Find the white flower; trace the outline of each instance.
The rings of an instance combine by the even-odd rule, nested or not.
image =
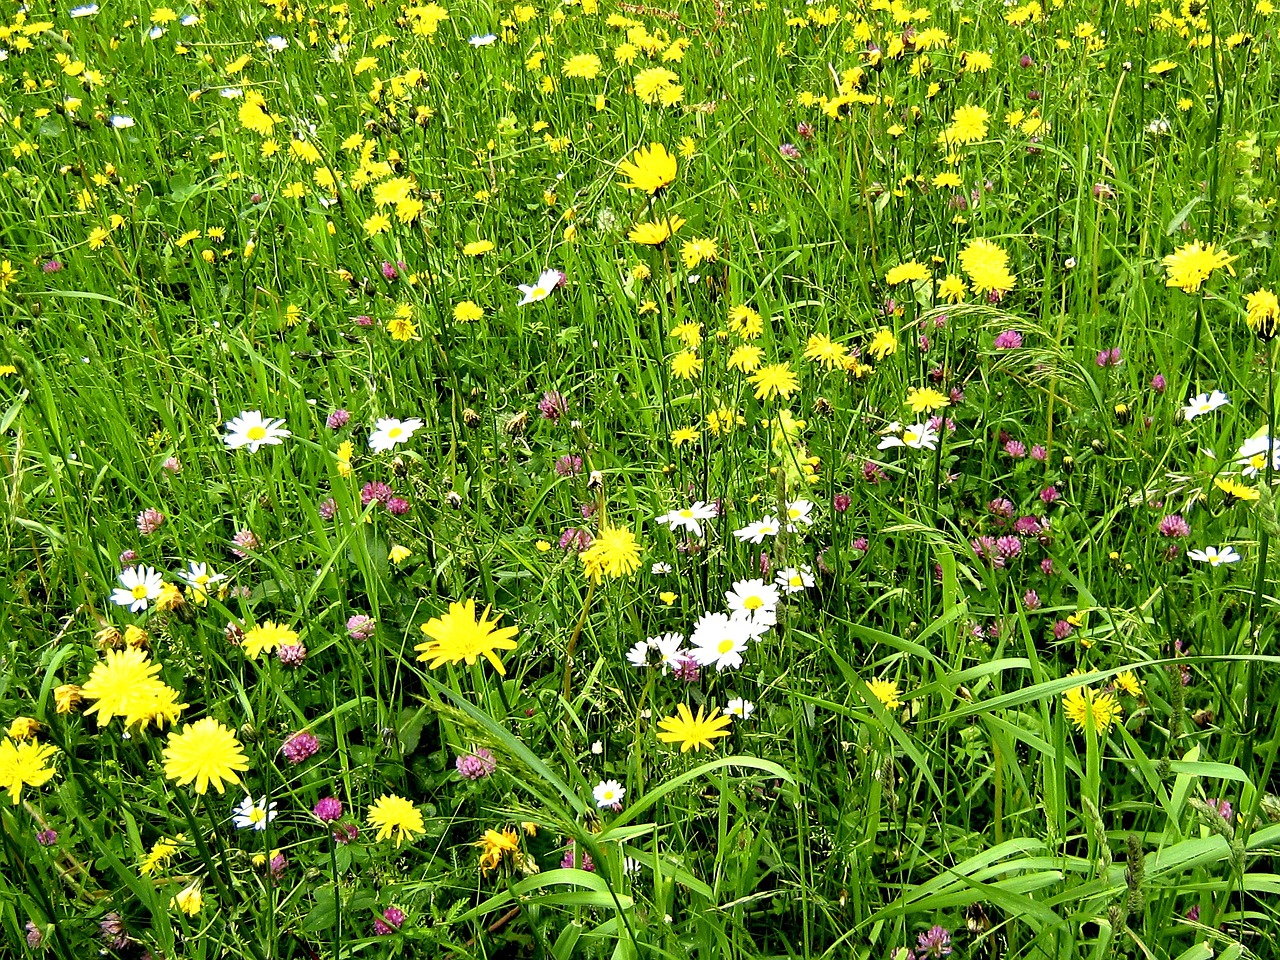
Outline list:
[[[144,567],[140,564],[134,567],[123,570],[118,579],[121,586],[114,589],[111,598],[117,605],[129,607],[132,612],[138,612],[146,610],[150,601],[158,599],[162,592],[164,584],[162,576],[152,567]]]
[[[936,450],[937,433],[926,424],[915,424],[902,428],[901,436],[891,434],[883,439],[877,447],[882,450],[890,448],[903,446],[915,449],[921,449]]]
[[[745,720],[749,718],[755,710],[755,704],[751,701],[740,698],[734,698],[729,700],[724,712],[727,715],[741,720]]]
[[[804,499],[788,502],[786,513],[786,529],[790,532],[795,532],[801,525],[807,527],[812,525],[813,519],[811,515],[815,503]]]
[[[815,582],[810,566],[803,564],[796,568],[784,568],[778,571],[774,583],[788,595],[802,591],[813,586]]]
[[[592,754],[598,756],[602,754],[604,749],[602,741],[596,739],[592,744],[590,748]]]
[[[655,576],[665,575],[671,573],[672,569],[671,564],[664,561],[653,562],[651,569],[651,574]]]
[[[236,87],[228,87],[220,90],[219,95],[226,99],[240,99],[243,95],[243,89]]]
[[[767,514],[763,519],[734,531],[734,536],[741,541],[758,544],[763,542],[765,536],[776,536],[780,531],[780,524],[777,518]]]
[[[281,52],[288,47],[288,40],[281,36],[277,35],[273,35],[266,38],[266,45],[275,53]]]
[[[1267,433],[1263,431],[1260,435],[1247,439],[1241,446],[1237,454],[1237,460],[1243,464],[1241,472],[1245,477],[1253,477],[1266,468],[1268,450],[1270,450],[1274,470],[1280,470],[1280,444],[1273,444]]]
[[[120,115],[116,114],[109,117],[109,121],[111,126],[116,129],[130,128],[134,126],[135,122],[133,118],[125,115]]]
[[[191,587],[200,594],[207,594],[210,585],[227,579],[226,575],[217,573],[209,569],[207,564],[188,561],[188,570],[179,576]]]
[[[667,633],[638,642],[627,653],[628,662],[637,667],[654,666],[662,668],[664,675],[677,666],[679,658],[685,653],[682,649],[685,637],[676,633]]]
[[[1210,546],[1202,550],[1188,550],[1188,557],[1201,562],[1207,562],[1210,566],[1215,567],[1224,564],[1231,564],[1241,560],[1241,556],[1231,546],[1217,547]]]
[[[94,15],[98,13],[100,8],[98,3],[91,3],[71,8],[70,15],[71,18],[77,18]]]
[[[634,666],[642,668],[649,665],[648,655],[650,647],[648,641],[639,641],[629,650],[626,656],[629,663]]]
[[[200,19],[198,15],[193,13],[189,13],[181,18],[179,22],[181,26],[188,27],[193,26],[199,23]]]
[[[748,579],[734,582],[731,589],[726,592],[726,601],[730,611],[742,613],[758,623],[766,623],[770,625],[776,623],[776,610],[780,597],[778,588],[759,579]]]
[[[707,504],[702,501],[696,501],[691,506],[673,511],[655,518],[657,523],[669,525],[673,532],[679,529],[685,529],[695,536],[702,536],[701,521],[714,519],[717,514],[715,506]]]
[[[706,613],[700,618],[690,638],[690,656],[701,666],[715,665],[717,671],[740,667],[743,661],[741,654],[746,648],[753,635],[747,617],[732,617],[719,613]]]
[[[411,438],[414,433],[424,425],[424,421],[417,418],[402,420],[390,418],[383,418],[376,421],[375,430],[369,437],[369,445],[371,450],[376,453],[384,452]]]
[[[258,831],[265,830],[267,824],[276,817],[276,803],[272,802],[268,805],[265,795],[259,800],[255,802],[251,795],[247,795],[244,799],[235,809],[233,813],[233,824],[240,829],[251,828]]]
[[[157,25],[150,28],[148,35],[149,39],[153,40],[157,40],[164,36],[167,31],[164,27]]]
[[[621,805],[621,801],[626,791],[617,780],[601,780],[593,790],[593,796],[599,809],[603,809]]]
[[[555,288],[562,280],[563,276],[559,271],[549,269],[543,271],[533,285],[519,284],[518,288],[523,295],[523,299],[519,302],[518,306],[522,306],[547,299]]]
[[[474,35],[468,39],[469,44],[476,48],[490,45],[495,42],[497,38],[495,34],[490,33],[483,35]]]
[[[246,411],[225,424],[226,434],[223,441],[228,448],[233,449],[248,447],[249,454],[256,453],[262,445],[278,445],[292,435],[284,426],[285,420],[275,418],[267,419],[262,416],[261,411]]]
[[[1211,393],[1199,395],[1190,400],[1183,410],[1185,419],[1189,421],[1200,415],[1209,413],[1221,407],[1230,403],[1228,396],[1220,391],[1215,390]]]

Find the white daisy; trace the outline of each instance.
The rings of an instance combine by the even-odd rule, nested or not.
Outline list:
[[[893,434],[885,437],[877,447],[882,450],[895,447],[906,447],[914,449],[921,449],[936,450],[937,433],[926,424],[914,424],[902,428],[901,435]]]
[[[1202,550],[1188,550],[1188,557],[1201,562],[1205,562],[1214,567],[1224,564],[1229,564],[1237,562],[1242,559],[1240,554],[1230,546],[1218,547],[1209,546]]]
[[[814,508],[814,503],[805,499],[801,499],[788,503],[785,518],[787,522],[786,527],[789,532],[794,532],[801,526],[807,527],[812,525],[813,519],[811,515]]]
[[[98,3],[91,3],[78,6],[71,9],[70,14],[70,18],[79,18],[94,15],[98,13],[100,8]]]
[[[649,649],[654,652],[657,664],[665,675],[678,667],[679,661],[688,655],[684,648],[685,638],[679,633],[667,633],[656,637],[648,638]]]
[[[767,514],[762,520],[749,524],[745,527],[734,531],[734,536],[741,541],[760,544],[766,536],[775,536],[780,532],[781,526],[777,518]]]
[[[1209,413],[1221,407],[1230,403],[1228,396],[1220,391],[1215,390],[1210,393],[1198,395],[1190,400],[1183,410],[1184,417],[1188,422],[1198,416]]]
[[[740,617],[732,618],[722,613],[706,613],[698,622],[690,638],[690,656],[701,666],[715,665],[718,672],[728,668],[738,668],[743,664],[742,655],[753,636],[746,618]]]
[[[369,436],[369,445],[371,450],[376,453],[384,452],[410,439],[414,433],[424,425],[424,421],[417,418],[402,420],[390,418],[378,419],[375,425],[375,431]]]
[[[651,574],[655,576],[659,576],[671,573],[672,569],[671,564],[664,561],[656,561],[651,566]]]
[[[224,444],[231,449],[248,448],[249,453],[256,453],[261,446],[280,444],[292,434],[284,428],[285,420],[276,418],[264,418],[259,410],[243,412],[225,424]]]
[[[1241,474],[1247,477],[1253,477],[1266,468],[1268,450],[1270,450],[1274,470],[1280,470],[1280,444],[1273,444],[1267,433],[1264,433],[1246,440],[1239,449],[1237,455],[1237,460],[1243,464]]]
[[[201,593],[207,593],[210,585],[227,579],[226,575],[217,573],[208,568],[208,564],[189,561],[187,571],[179,575],[187,584],[195,590]]]
[[[247,795],[244,799],[235,809],[233,813],[233,824],[240,829],[251,828],[258,831],[265,830],[267,824],[276,817],[276,802],[268,804],[265,795],[256,802],[251,795]]]
[[[287,48],[289,44],[287,39],[278,35],[272,35],[266,38],[266,44],[273,52],[277,53],[281,52]]]
[[[634,666],[642,668],[649,665],[649,653],[650,647],[648,641],[639,641],[627,652],[626,656],[629,663]]]
[[[740,698],[734,698],[729,700],[724,712],[727,715],[740,720],[745,720],[749,718],[755,710],[755,704],[751,701]]]
[[[543,270],[534,285],[519,284],[518,288],[523,295],[523,299],[519,302],[518,306],[522,306],[547,299],[555,288],[563,280],[563,274],[556,270]]]
[[[621,806],[621,801],[626,791],[617,780],[602,780],[593,788],[593,796],[599,809],[603,809]]]
[[[199,23],[200,19],[198,15],[193,13],[189,13],[181,18],[179,22],[181,26],[188,27],[193,26]]]
[[[164,27],[157,25],[150,28],[148,35],[149,39],[153,40],[157,40],[164,36],[167,31]]]
[[[815,582],[811,567],[803,564],[796,568],[783,568],[777,572],[774,583],[787,595],[800,592],[813,586]]]
[[[780,597],[779,589],[771,584],[767,584],[761,579],[747,579],[734,582],[731,589],[726,592],[726,601],[730,612],[741,612],[756,622],[771,625],[776,623],[776,610]]]
[[[116,129],[122,129],[134,127],[135,122],[133,118],[125,115],[120,115],[116,114],[109,117],[109,122],[112,127]]]
[[[138,612],[146,610],[150,602],[160,598],[164,584],[162,576],[152,567],[144,567],[140,564],[134,567],[123,570],[118,579],[121,586],[114,589],[111,598],[117,605],[129,607],[132,612]]]
[[[695,501],[691,506],[675,510],[655,518],[657,523],[670,526],[673,532],[679,529],[685,529],[695,536],[702,536],[701,522],[715,518],[717,514],[715,506],[701,501]]]
[[[490,45],[495,42],[497,38],[495,34],[490,33],[483,35],[473,35],[468,41],[470,45],[477,48]]]

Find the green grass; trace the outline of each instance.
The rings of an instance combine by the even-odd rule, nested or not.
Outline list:
[[[1274,345],[1246,323],[1249,298],[1280,283],[1273,247],[1280,148],[1271,3],[1052,3],[1038,16],[988,0],[962,5],[452,4],[431,30],[433,7],[229,2],[169,10],[108,4],[84,18],[39,2],[0,28],[0,306],[0,713],[15,751],[26,733],[54,748],[47,782],[0,755],[0,922],[13,955],[160,957],[876,958],[906,955],[942,926],[957,958],[1275,956],[1280,828],[1273,471],[1236,453],[1274,419]],[[637,641],[691,630],[738,582],[805,565],[814,585],[779,601],[775,623],[732,670],[704,665],[695,680],[627,663]],[[144,647],[184,707],[173,725],[102,723],[66,698],[128,642]],[[520,631],[500,674],[485,660],[428,667],[420,627],[471,597]],[[188,725],[209,716],[235,732],[249,767],[223,794],[178,784],[162,753]],[[657,736],[678,705],[723,711],[734,697],[756,705],[708,749],[684,753]],[[630,529],[641,547],[637,569],[593,585],[569,536]],[[677,156],[677,175],[655,198],[623,188],[617,164],[654,141]],[[927,386],[950,396],[937,449],[882,446],[916,421],[907,393]],[[131,613],[110,595],[136,563],[183,589],[179,605]],[[977,293],[961,254],[977,239],[998,244],[1016,281],[997,298]],[[253,410],[285,421],[291,437],[253,453],[224,445],[224,422]],[[750,343],[798,378],[794,394],[764,398],[730,356]],[[1165,258],[1197,240],[1232,256],[1192,292],[1177,288]],[[270,620],[299,634],[306,662],[247,657],[238,634]],[[369,805],[394,793],[424,818],[408,841],[377,840]],[[800,498],[813,501],[812,522],[751,545],[733,533]],[[655,520],[698,499],[721,507],[695,539]],[[367,437],[383,417],[422,419],[410,441],[374,454]],[[662,66],[683,88],[667,107],[636,95],[636,74]],[[520,850],[485,872],[476,843],[488,831],[513,830]],[[961,107],[986,110],[986,129],[973,143],[939,141]],[[675,214],[687,221],[665,246],[631,243],[633,225]],[[263,832],[232,825],[245,793],[277,804]],[[360,835],[341,844],[311,810],[331,796]],[[521,306],[517,288],[551,267],[566,277],[547,299]],[[804,358],[815,333],[845,345],[848,370]],[[194,560],[227,577],[204,598],[179,577]],[[468,781],[454,762],[481,747],[497,762],[491,777]],[[295,765],[280,748],[298,730],[315,735],[319,752]],[[627,790],[620,810],[597,809],[592,788],[610,778]],[[378,187],[399,177],[420,210],[379,203]],[[1231,403],[1187,421],[1187,400],[1216,389]],[[601,58],[597,77],[563,76],[564,61],[588,52]],[[275,153],[240,108],[261,96]],[[964,303],[944,303],[937,286],[951,273],[967,281]],[[709,238],[716,259],[687,267],[683,244]],[[1240,560],[1212,567],[1187,553],[1229,545]],[[371,482],[392,487],[407,513],[361,495]],[[890,286],[888,271],[915,260],[928,279]],[[763,318],[753,339],[729,321],[745,305]],[[672,366],[686,348],[702,361],[692,380]],[[182,836],[169,856],[143,870],[157,843]],[[539,410],[546,391],[564,395],[562,417]],[[877,359],[869,347],[885,329],[897,349]],[[195,889],[204,901],[188,915],[173,898]],[[474,323],[453,317],[465,299],[484,311]],[[366,637],[347,628],[355,614],[377,621]],[[1095,708],[1071,720],[1086,683]]]

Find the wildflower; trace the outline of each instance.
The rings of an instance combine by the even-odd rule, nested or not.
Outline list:
[[[895,433],[884,437],[878,446],[878,450],[904,446],[913,449],[921,449],[936,450],[938,435],[936,430],[925,424],[918,423],[901,429],[901,436]]]
[[[1016,284],[1016,279],[1008,269],[1008,254],[995,243],[984,239],[978,239],[970,242],[960,254],[961,266],[972,283],[974,291],[980,294],[992,292],[1002,294],[1012,289]]]
[[[729,310],[727,317],[727,323],[732,332],[747,340],[753,340],[760,336],[763,330],[763,318],[757,311],[747,305],[738,305]]]
[[[288,761],[296,765],[303,762],[316,754],[319,750],[319,741],[313,734],[307,731],[300,731],[293,734],[284,741],[281,747],[281,752]]]
[[[375,934],[381,936],[389,936],[401,927],[405,919],[405,915],[402,910],[394,906],[389,906],[381,914],[373,919],[373,929]]]
[[[1122,353],[1119,347],[1109,349],[1105,349],[1099,352],[1095,359],[1096,365],[1101,368],[1106,368],[1119,366],[1122,362]]]
[[[1003,446],[1004,453],[1014,459],[1020,459],[1026,456],[1027,450],[1024,443],[1014,439],[1009,439]]]
[[[599,809],[620,809],[622,799],[626,791],[617,780],[601,780],[593,789],[593,797]]]
[[[767,400],[775,397],[788,398],[799,389],[799,380],[788,365],[784,363],[765,365],[747,379],[755,386],[754,395],[757,400]]]
[[[741,541],[760,544],[766,536],[777,536],[781,529],[781,525],[777,518],[770,515],[766,515],[760,520],[734,531],[734,536]]]
[[[882,361],[885,357],[897,353],[898,345],[896,337],[892,331],[887,328],[880,328],[874,335],[867,349],[868,353],[878,361]]]
[[[692,427],[681,427],[673,430],[669,436],[669,440],[673,446],[678,448],[686,445],[696,443],[700,436],[700,432],[696,429]]]
[[[219,794],[224,793],[223,782],[240,784],[239,773],[249,769],[249,763],[238,740],[230,729],[214,718],[205,717],[192,724],[185,724],[181,733],[171,732],[163,751],[165,775],[182,787],[192,783],[197,794],[204,795],[211,783]]]
[[[589,548],[580,554],[585,574],[598,584],[605,575],[611,578],[618,578],[632,574],[639,568],[640,547],[631,529],[616,527],[606,527],[601,529]]]
[[[276,817],[276,803],[272,802],[268,805],[266,795],[256,802],[251,795],[247,795],[233,811],[233,824],[239,829],[247,829],[251,828],[256,831],[263,831],[269,822]]]
[[[567,403],[563,395],[557,391],[546,391],[538,402],[537,407],[543,418],[556,423],[567,411]]]
[[[523,296],[517,305],[522,306],[547,299],[555,288],[564,282],[564,275],[556,270],[547,269],[542,272],[533,285],[519,284],[518,288]]]
[[[762,579],[747,579],[734,582],[730,590],[726,592],[725,599],[730,612],[740,612],[758,622],[774,623],[776,619],[776,610],[780,597],[779,589],[771,584],[765,584]]]
[[[177,703],[178,693],[157,678],[161,666],[151,662],[144,650],[128,646],[125,650],[108,650],[103,660],[95,665],[80,692],[83,697],[94,702],[85,712],[86,716],[96,713],[99,727],[106,725],[117,715],[123,718],[126,729],[138,725],[144,726],[154,719],[159,724],[174,722],[185,705]]]
[[[291,436],[291,432],[284,428],[285,421],[281,419],[264,419],[259,411],[246,411],[225,424],[226,434],[223,441],[230,450],[248,446],[249,453],[256,453],[261,446],[281,444],[284,439]]]
[[[170,899],[170,908],[178,909],[188,916],[194,916],[201,911],[203,904],[203,897],[199,887],[199,882],[195,881]]]
[[[589,872],[595,872],[595,866],[588,852],[583,851],[579,860],[576,850],[576,841],[570,841],[560,864],[561,869],[579,869]]]
[[[883,705],[886,710],[894,710],[902,706],[902,702],[897,698],[901,695],[898,681],[889,681],[881,679],[873,679],[867,683],[868,690]]]
[[[742,654],[754,634],[749,614],[741,612],[731,617],[720,613],[707,613],[700,618],[690,638],[690,656],[698,664],[704,666],[714,665],[719,672],[727,668],[736,669],[742,665]]]
[[[479,841],[476,841],[474,845],[481,848],[480,868],[484,874],[499,867],[504,858],[515,859],[519,854],[518,834],[513,830],[507,829],[502,831],[486,830]]]
[[[1198,416],[1209,413],[1230,402],[1228,396],[1217,389],[1210,393],[1198,395],[1190,400],[1183,410],[1184,418],[1189,421]]]
[[[390,418],[382,418],[376,421],[374,432],[370,433],[369,442],[370,449],[375,453],[381,453],[409,440],[417,430],[424,426],[424,421],[418,418],[412,418],[405,420]]]
[[[299,638],[297,633],[287,626],[282,624],[278,625],[272,621],[264,621],[261,625],[256,625],[244,633],[242,644],[246,657],[257,660],[263,652],[273,653],[281,646],[287,644],[296,644]]]
[[[323,798],[316,803],[312,813],[320,820],[324,822],[338,821],[343,815],[343,807],[341,801],[331,796]]]
[[[833,340],[825,334],[815,333],[808,338],[803,356],[807,359],[815,362],[829,370],[843,369],[847,366],[849,359],[848,349],[842,344]]]
[[[953,113],[951,122],[944,134],[945,139],[955,143],[966,144],[978,142],[986,136],[988,128],[989,112],[981,107],[970,105],[966,105],[959,108]]]
[[[465,256],[472,257],[479,257],[496,249],[493,241],[486,239],[480,240],[472,241],[465,244],[462,251]]]
[[[1214,487],[1223,492],[1229,505],[1238,501],[1255,501],[1261,498],[1258,490],[1226,478],[1219,477],[1214,479]]]
[[[678,216],[673,215],[657,221],[642,222],[635,225],[628,234],[628,239],[632,242],[640,245],[655,246],[661,246],[686,223],[685,219]]]
[[[146,610],[150,602],[158,599],[163,592],[164,582],[161,576],[154,568],[139,565],[125,570],[118,576],[120,587],[113,589],[111,600],[118,605],[129,607],[132,613]]]
[[[472,300],[462,300],[454,306],[452,315],[455,322],[460,323],[469,323],[477,321],[483,318],[484,312],[482,308]]]
[[[468,753],[457,757],[455,765],[459,773],[463,778],[474,781],[487,778],[495,772],[497,763],[492,753],[483,747],[477,747]]]
[[[1275,293],[1267,289],[1261,289],[1246,296],[1246,322],[1250,330],[1261,339],[1265,341],[1272,339],[1280,326],[1280,300]]]
[[[1250,478],[1266,468],[1267,454],[1270,450],[1273,470],[1280,470],[1280,444],[1273,443],[1265,430],[1257,435],[1246,440],[1237,451],[1236,460],[1243,464],[1241,474]]]
[[[677,715],[665,718],[658,723],[661,732],[657,734],[659,739],[668,744],[679,743],[682,754],[691,750],[701,750],[704,745],[709,749],[714,749],[714,738],[729,736],[729,731],[725,729],[731,722],[731,717],[720,715],[719,710],[715,709],[708,715],[704,715],[704,708],[700,705],[696,717],[687,705],[682,703],[677,706]]]
[[[380,841],[388,839],[395,835],[397,849],[406,838],[412,842],[414,835],[425,833],[425,826],[422,814],[411,802],[394,794],[383,794],[369,808],[367,819],[370,825],[377,828],[376,840]]]
[[[16,806],[20,801],[23,788],[27,786],[41,787],[53,777],[55,770],[46,764],[57,752],[57,748],[51,745],[41,745],[33,740],[17,742],[7,738],[0,742],[0,789],[8,790],[11,802]]]
[[[655,67],[638,72],[633,79],[633,87],[637,96],[648,103],[656,103],[669,95],[679,78],[678,75],[668,69],[660,67]]]
[[[885,281],[889,286],[897,285],[907,282],[915,282],[929,279],[928,268],[916,261],[912,260],[893,267],[886,273]]]
[[[797,593],[814,586],[815,582],[811,567],[803,564],[795,568],[784,568],[776,573],[774,582],[784,593],[789,595]]]
[[[1191,531],[1188,522],[1179,514],[1170,514],[1161,519],[1158,528],[1160,535],[1169,538],[1184,538],[1189,536]]]
[[[933,388],[913,388],[908,391],[905,404],[914,414],[931,413],[950,405],[950,400],[948,396]]]
[[[1103,734],[1113,722],[1122,716],[1122,708],[1113,694],[1104,692],[1099,693],[1086,684],[1069,690],[1063,696],[1063,707],[1065,714],[1078,731],[1083,731],[1090,723],[1097,734]]]
[[[1216,269],[1225,268],[1233,277],[1236,271],[1230,266],[1235,257],[1230,256],[1223,250],[1216,248],[1213,243],[1206,244],[1196,241],[1178,248],[1161,260],[1167,272],[1166,286],[1178,288],[1189,294],[1198,292],[1203,284]]]
[[[719,247],[715,239],[704,237],[694,237],[682,243],[680,253],[681,259],[686,268],[691,270],[705,262],[715,262],[718,258]]]
[[[70,713],[80,704],[83,695],[82,688],[76,684],[61,684],[54,689],[53,694],[57,713],[63,715]]]
[[[505,669],[495,650],[516,650],[518,627],[498,627],[500,616],[491,621],[487,618],[491,609],[487,605],[477,620],[476,613],[476,600],[468,599],[465,603],[451,602],[445,617],[436,617],[421,626],[421,630],[429,639],[415,646],[419,661],[430,661],[429,668],[434,669],[446,662],[457,664],[465,660],[468,666],[474,665],[481,656],[488,660],[501,676],[505,676]]]
[[[964,301],[968,292],[968,288],[963,279],[957,275],[949,273],[937,286],[937,298],[947,303],[958,304]]]
[[[663,144],[654,142],[648,148],[640,147],[634,153],[631,160],[620,162],[618,166],[618,174],[630,178],[623,186],[629,189],[639,190],[653,196],[673,183],[677,174],[677,159],[669,153]]]
[[[1005,330],[996,336],[993,342],[993,347],[998,350],[1013,350],[1021,348],[1023,344],[1023,337],[1021,333],[1015,330]]]
[[[1195,549],[1189,550],[1187,556],[1191,559],[1207,563],[1213,568],[1223,564],[1231,564],[1240,561],[1242,556],[1229,546],[1217,547],[1209,546],[1201,550]]]
[[[812,526],[813,522],[812,513],[814,506],[814,502],[804,499],[798,499],[788,503],[785,510],[786,528],[789,532],[795,532],[802,527]]]
[[[414,340],[418,337],[418,331],[415,323],[407,312],[403,313],[397,310],[397,315],[387,322],[386,327],[388,333],[393,340],[399,342],[408,342]]]
[[[1116,689],[1127,695],[1134,697],[1140,697],[1142,694],[1142,689],[1141,682],[1133,671],[1127,670],[1116,675],[1114,681]]]
[[[940,925],[934,925],[929,930],[918,935],[917,960],[949,956],[952,952],[950,930]]]
[[[697,538],[702,535],[701,521],[713,519],[717,516],[716,508],[701,501],[696,501],[691,506],[671,511],[655,518],[656,523],[670,526],[673,532],[679,529],[685,529]]]
[[[740,698],[733,698],[728,701],[725,710],[725,715],[738,720],[748,720],[755,710],[755,704],[751,701]]]

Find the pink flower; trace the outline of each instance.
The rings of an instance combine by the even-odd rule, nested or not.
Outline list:
[[[1120,347],[1115,347],[1108,350],[1103,350],[1098,353],[1095,359],[1097,366],[1104,368],[1119,366],[1122,362],[1122,355]]]
[[[323,822],[331,822],[341,819],[343,812],[342,802],[333,797],[325,797],[316,803],[312,813]]]
[[[1026,455],[1026,449],[1025,444],[1020,441],[1014,440],[1010,440],[1004,444],[1003,450],[1009,456],[1015,459],[1020,459]]]
[[[1030,453],[1031,458],[1038,462],[1044,462],[1048,456],[1047,450],[1043,445],[1037,444],[1032,447]]]
[[[181,473],[182,469],[182,463],[176,456],[170,456],[162,463],[162,468],[168,472],[175,475]]]
[[[339,408],[332,411],[326,419],[326,426],[328,429],[335,430],[342,428],[350,421],[350,413],[345,409]]]
[[[318,739],[310,733],[303,730],[292,735],[282,743],[281,752],[292,764],[298,764],[315,755],[319,749]]]
[[[538,409],[543,418],[551,421],[556,422],[567,412],[567,403],[563,395],[557,391],[545,391],[537,405]]]
[[[998,498],[990,501],[987,506],[989,512],[997,516],[1005,518],[1011,518],[1015,510],[1014,504],[1006,498]]]
[[[373,618],[363,614],[356,614],[349,618],[346,625],[347,632],[352,639],[365,640],[372,636],[375,632],[376,622]]]
[[[361,499],[362,505],[367,507],[370,503],[376,501],[385,505],[393,498],[394,492],[390,486],[381,482],[369,482],[364,485],[361,491]]]
[[[304,644],[300,642],[291,644],[283,644],[277,648],[276,655],[279,662],[285,667],[297,667],[305,661],[308,651]]]
[[[1037,609],[1041,606],[1041,601],[1036,591],[1031,588],[1024,593],[1023,600],[1024,605],[1028,611],[1033,611]]]
[[[996,350],[1014,350],[1023,347],[1023,337],[1021,333],[1015,330],[1010,329],[1002,332],[996,336],[993,345]]]
[[[1052,629],[1054,637],[1058,640],[1063,640],[1070,636],[1074,631],[1074,626],[1067,621],[1061,619],[1056,621]]]
[[[1152,378],[1151,385],[1152,390],[1158,394],[1162,394],[1167,389],[1167,382],[1165,377],[1161,374],[1157,374]]]
[[[1043,489],[1039,494],[1040,498],[1046,505],[1051,504],[1060,499],[1060,494],[1056,487],[1052,485]]]
[[[380,936],[386,936],[395,932],[404,923],[405,915],[398,907],[390,906],[378,917],[374,918],[373,925],[374,932]]]
[[[836,494],[833,498],[833,509],[838,513],[845,513],[851,504],[851,497],[846,494]]]
[[[318,512],[321,518],[327,521],[332,520],[336,514],[337,506],[336,500],[331,497],[320,504],[318,508]]]
[[[234,555],[242,559],[248,557],[248,552],[256,549],[260,546],[260,542],[256,536],[251,530],[239,530],[233,537],[232,541],[235,546],[230,550]]]
[[[562,476],[573,476],[581,473],[583,468],[583,462],[581,457],[576,455],[564,455],[557,460],[554,465],[554,470],[557,475]]]
[[[478,747],[469,753],[457,757],[455,766],[460,774],[466,779],[474,781],[487,778],[493,774],[496,769],[497,763],[491,752],[484,748]]]
[[[155,533],[164,523],[165,517],[160,511],[154,508],[146,508],[137,517],[137,528],[142,536],[149,536]]]
[[[1188,522],[1179,514],[1171,514],[1164,517],[1160,522],[1158,528],[1160,535],[1169,538],[1184,538],[1189,536],[1191,531]]]

